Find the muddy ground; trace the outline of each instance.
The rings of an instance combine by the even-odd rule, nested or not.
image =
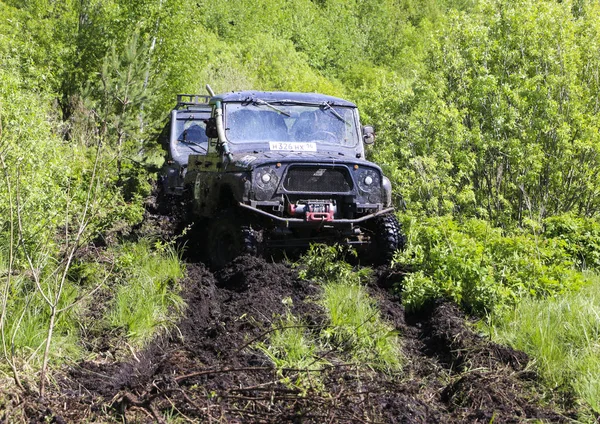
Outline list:
[[[327,324],[323,312],[313,300],[320,290],[317,284],[299,279],[296,271],[289,266],[252,257],[241,257],[216,274],[200,263],[190,263],[184,285],[188,307],[176,330],[152,342],[145,350],[124,361],[110,361],[110,355],[98,355],[98,360],[83,362],[67,368],[57,376],[57,385],[45,402],[21,399],[32,422],[107,422],[320,423],[502,423],[540,420],[553,423],[570,421],[563,408],[542,399],[540,387],[525,354],[490,342],[473,331],[456,305],[441,302],[417,315],[409,315],[388,288],[402,277],[383,267],[376,271],[369,287],[371,295],[377,299],[384,316],[402,335],[406,364],[402,372],[391,375],[373,371],[363,365],[344,362],[334,351],[322,353],[333,365],[319,373],[322,383],[321,389],[309,387],[302,391],[281,383],[282,376],[294,378],[301,370],[288,370],[278,373],[268,359],[254,347],[257,341],[265,340],[278,316],[287,311],[282,299],[291,297],[293,314],[302,318],[309,328],[317,329]]]

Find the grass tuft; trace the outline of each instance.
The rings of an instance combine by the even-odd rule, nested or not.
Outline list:
[[[130,243],[120,246],[117,255],[117,262],[116,271],[119,276],[120,282],[106,318],[110,327],[124,329],[128,340],[133,346],[141,346],[152,338],[157,331],[166,330],[173,326],[175,321],[183,307],[184,303],[179,293],[179,281],[184,277],[184,271],[178,253],[172,245],[159,242],[153,243],[146,238],[136,243]]]
[[[380,371],[396,371],[401,369],[404,360],[401,351],[401,342],[398,334],[391,325],[382,318],[377,303],[369,294],[364,284],[371,274],[371,270],[367,267],[356,270],[344,260],[346,254],[355,254],[354,251],[338,246],[313,245],[301,260],[299,266],[301,267],[300,276],[304,278],[311,278],[323,285],[323,293],[318,303],[323,306],[328,316],[330,325],[321,334],[321,338],[326,348],[332,348],[346,352],[354,360],[360,363],[366,363]]]
[[[367,363],[377,369],[385,371],[395,371],[402,368],[402,357],[398,332],[389,324],[382,319],[377,304],[369,295],[364,286],[356,283],[336,281],[325,285],[323,296],[319,303],[324,307],[328,314],[330,322],[330,327],[321,333],[326,346],[338,347],[348,351],[354,360],[360,363]]]
[[[544,380],[552,389],[573,390],[579,398],[592,408],[596,413],[600,413],[600,331],[600,276],[592,276],[590,285],[577,292],[567,293],[559,297],[543,299],[524,299],[511,311],[495,317],[493,325],[489,329],[496,341],[509,344],[527,353],[535,359],[537,367]]]
[[[6,312],[4,326],[4,340],[6,344],[7,354],[13,356],[16,360],[26,364],[26,368],[36,369],[41,366],[43,349],[46,340],[50,316],[50,312],[47,305],[31,280],[21,273],[10,279],[10,287],[2,287],[8,290],[8,295],[6,299]],[[76,305],[59,315],[53,335],[53,342],[51,346],[50,355],[54,363],[58,364],[67,359],[80,357],[82,349],[79,341],[78,314],[80,307]],[[78,296],[78,287],[70,281],[67,281],[58,308],[71,305]],[[53,285],[49,279],[44,279],[41,283],[43,289],[49,292],[48,285]],[[8,283],[4,280],[3,285]]]
[[[313,338],[305,325],[288,311],[284,316],[273,325],[273,330],[268,341],[257,344],[256,348],[265,354],[276,366],[284,383],[305,391],[309,389],[321,389],[320,376],[320,371],[328,362],[319,356],[319,342]]]

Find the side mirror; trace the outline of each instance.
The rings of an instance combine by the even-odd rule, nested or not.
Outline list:
[[[374,144],[375,139],[375,135],[374,128],[371,126],[363,126],[362,130],[364,143],[368,145]]]
[[[205,132],[207,137],[213,139],[218,137],[217,127],[216,122],[216,118],[212,117],[206,120],[206,127]]]

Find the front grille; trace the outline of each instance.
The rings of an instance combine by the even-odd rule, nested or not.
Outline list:
[[[327,193],[325,192],[346,193],[352,191],[353,186],[352,181],[347,168],[337,167],[331,168],[316,166],[296,166],[289,169],[283,183],[285,189],[289,191],[300,192]]]

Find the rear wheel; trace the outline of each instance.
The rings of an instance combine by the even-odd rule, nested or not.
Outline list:
[[[258,253],[256,232],[248,225],[243,225],[233,211],[226,211],[217,218],[210,221],[208,237],[209,245],[209,255],[211,266],[216,269],[220,269],[237,257],[244,254],[256,255]]]

